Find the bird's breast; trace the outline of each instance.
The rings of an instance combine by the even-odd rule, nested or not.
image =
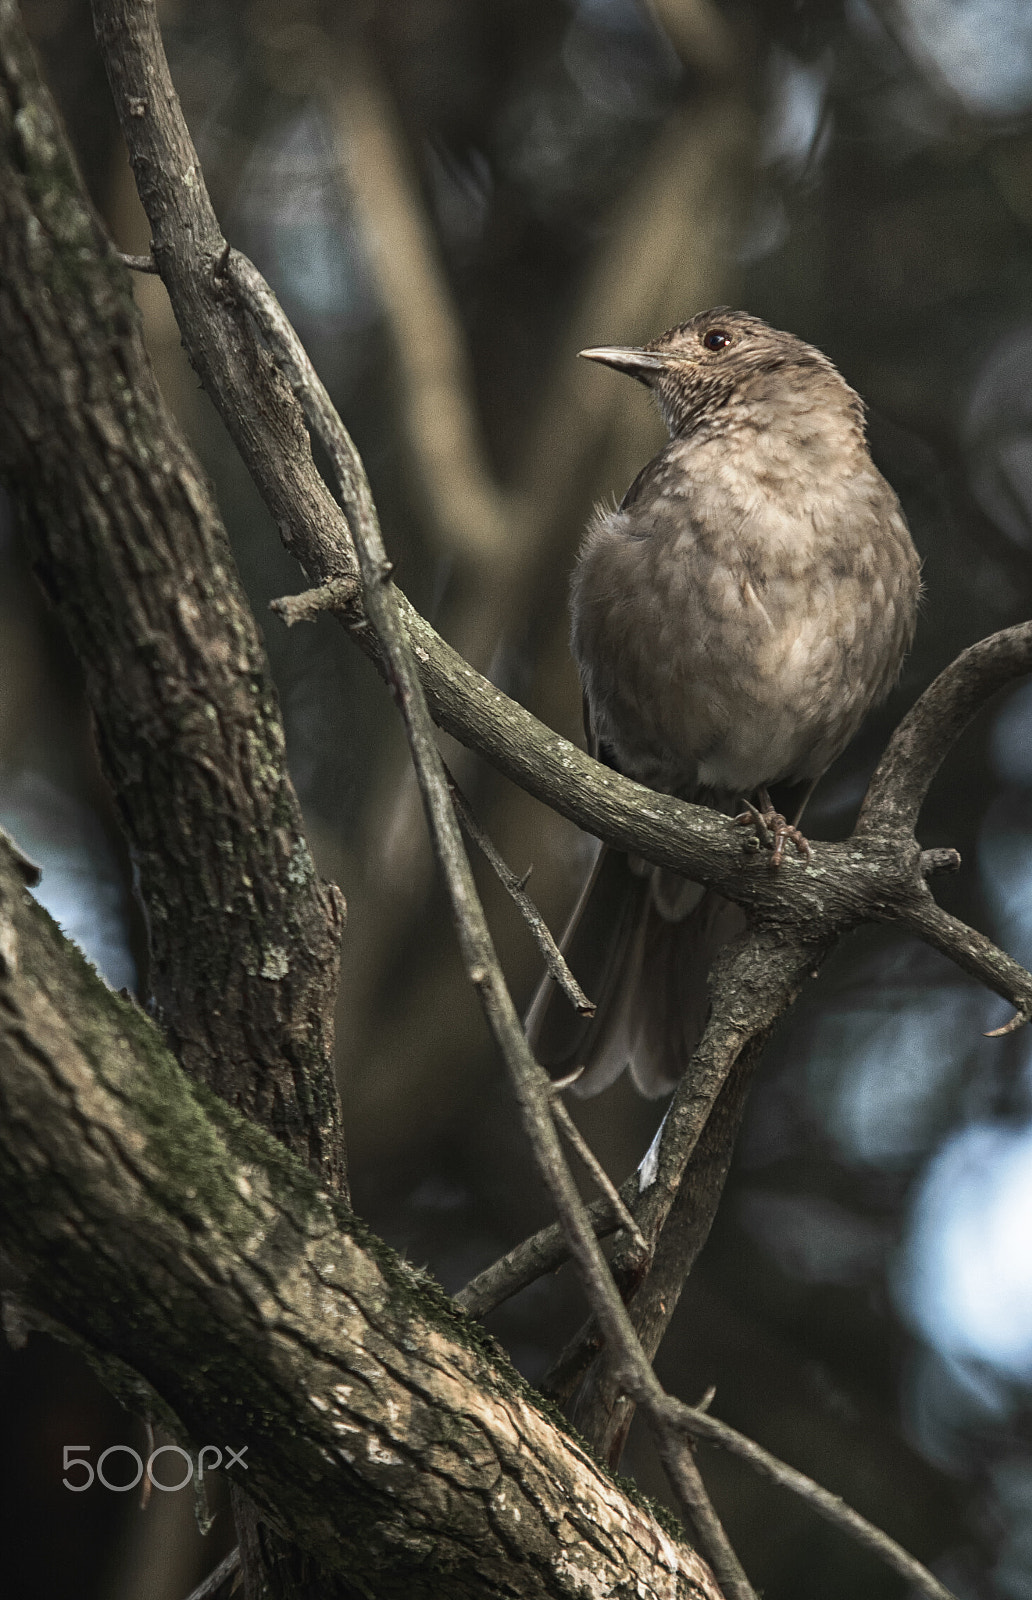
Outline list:
[[[912,633],[918,588],[917,559],[893,493],[872,467],[870,472],[807,498],[805,488],[740,481],[730,485],[717,474],[681,484],[690,492],[659,492],[626,510],[599,513],[589,528],[572,584],[573,645],[596,730],[623,770],[656,787],[689,793],[701,787],[747,793],[764,783],[817,776],[849,741],[870,706],[892,685]]]

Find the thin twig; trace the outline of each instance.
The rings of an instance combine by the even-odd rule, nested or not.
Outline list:
[[[151,255],[137,255],[120,252],[116,252],[121,263],[130,270],[144,274],[159,275],[159,268]]]
[[[783,1462],[754,1441],[709,1414],[704,1406],[690,1407],[676,1400],[669,1400],[666,1405],[669,1420],[696,1438],[726,1449],[747,1463],[763,1476],[806,1501],[816,1513],[871,1551],[930,1600],[957,1600],[952,1592],[894,1540],[844,1502],[803,1473]]]
[[[584,993],[568,966],[560,950],[537,908],[525,890],[526,874],[521,880],[513,873],[477,820],[466,797],[445,765],[446,778],[453,805],[463,830],[478,848],[521,913],[542,953],[549,974],[579,1014],[590,1018],[595,1012],[595,1006]]]
[[[361,587],[357,577],[343,577],[300,593],[282,596],[269,602],[269,608],[280,617],[288,628],[300,622],[312,621],[319,615],[327,611],[340,612],[346,609],[358,596]]]
[[[214,1600],[219,1591],[236,1572],[241,1564],[241,1555],[239,1547],[235,1547],[188,1596],[186,1600]]]
[[[560,1223],[552,1223],[522,1241],[503,1256],[474,1276],[454,1297],[458,1305],[471,1317],[482,1319],[504,1302],[540,1278],[554,1271],[569,1259],[569,1246]],[[607,1199],[599,1199],[588,1207],[586,1215],[597,1236],[605,1237],[623,1225]],[[620,1195],[627,1206],[638,1193],[637,1177],[633,1176],[621,1186]]]
[[[552,1093],[552,1116],[557,1126],[588,1170],[594,1182],[608,1200],[621,1225],[626,1230],[641,1263],[648,1258],[649,1250],[646,1240],[617,1189],[575,1124],[567,1108],[556,1092]]]
[[[1015,1006],[1015,1016],[1001,1028],[993,1031],[986,1037],[1000,1037],[1017,1029],[1032,1020],[1032,975],[978,931],[969,927],[940,907],[928,891],[915,896],[912,903],[897,914],[897,920],[982,983]]]
[[[912,832],[929,786],[949,750],[985,701],[1017,678],[1032,670],[1032,621],[1000,631],[964,650],[928,687],[895,730],[871,780],[856,824],[855,837],[878,833],[905,835]]]

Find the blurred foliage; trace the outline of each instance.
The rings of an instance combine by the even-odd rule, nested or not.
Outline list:
[[[566,646],[566,579],[591,501],[622,490],[662,437],[639,389],[573,361],[581,344],[638,341],[712,303],[737,303],[821,345],[870,404],[874,452],[904,501],[925,566],[927,596],[917,642],[898,691],[827,777],[809,814],[811,836],[842,836],[887,732],[921,687],[966,643],[1028,615],[1032,568],[1032,16],[1023,0],[654,0],[360,0],[336,6],[310,0],[168,0],[162,12],[174,72],[227,236],[268,274],[362,449],[402,585],[449,639],[559,731],[577,737],[580,697]],[[660,1376],[687,1399],[716,1384],[716,1412],[836,1490],[912,1548],[964,1597],[1032,1597],[1032,1462],[1028,1452],[1032,1343],[1032,1117],[1027,1033],[985,1042],[1003,1007],[927,950],[869,930],[844,946],[779,1031],[757,1088],[724,1208],[660,1359]],[[286,632],[266,611],[269,598],[302,585],[184,359],[160,283],[136,283],[158,376],[214,481],[280,685],[292,764],[321,866],[349,898],[339,1053],[357,1203],[378,1229],[453,1287],[548,1216],[473,999],[465,990],[389,696],[331,621]],[[0,820],[42,854],[58,914],[117,984],[143,959],[126,866],[95,770],[75,668],[29,585],[12,531],[0,523]],[[921,843],[959,847],[965,867],[938,895],[1027,963],[1032,953],[1032,692],[1021,688],[979,720],[947,763],[922,816]],[[754,1583],[772,1600],[899,1596],[900,1582],[728,1459],[706,1454],[703,1467]],[[155,1531],[147,1569],[128,1561],[134,1514],[100,1503],[89,1529],[27,1480],[5,1502],[26,1547],[21,1594],[90,1597],[172,1594]],[[26,11],[98,205],[124,250],[148,246],[82,0],[32,0]],[[589,842],[452,747],[448,754],[482,819],[555,926],[570,903]],[[583,1314],[566,1272],[497,1313],[491,1326],[536,1377]],[[659,1116],[623,1085],[576,1111],[597,1152],[619,1180],[641,1159]],[[536,982],[535,952],[495,884],[482,886],[517,999]],[[86,1400],[67,1399],[59,1425],[41,1394],[37,1413],[22,1405],[19,1438],[86,1436]],[[49,1383],[45,1359],[5,1356],[7,1384]],[[659,1495],[663,1480],[636,1432],[625,1465]],[[198,1548],[197,1577],[222,1553]]]

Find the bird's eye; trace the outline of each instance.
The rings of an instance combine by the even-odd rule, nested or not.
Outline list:
[[[731,343],[730,335],[722,329],[712,329],[704,335],[702,342],[707,349],[713,351],[721,351]]]

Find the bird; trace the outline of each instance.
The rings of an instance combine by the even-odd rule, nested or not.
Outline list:
[[[588,750],[607,765],[651,788],[724,810],[742,802],[777,871],[790,851],[805,864],[810,847],[798,824],[813,787],[896,681],[914,634],[921,591],[920,563],[898,498],[869,455],[863,402],[821,350],[751,314],[722,306],[698,314],[640,347],[600,346],[579,353],[643,384],[656,400],[669,432],[668,442],[640,471],[617,506],[598,506],[584,534],[571,582],[571,646],[581,679]],[[638,1092],[652,1099],[671,1092],[688,1065],[709,1014],[707,977],[716,949],[747,926],[744,911],[715,892],[618,850],[602,846],[561,941],[569,965],[596,1006],[590,1021],[574,1013],[549,977],[542,981],[527,1017],[528,1039],[554,1077],[575,1077],[575,1094],[596,1095],[627,1069]],[[775,808],[769,790],[784,785],[800,799],[791,821]]]

